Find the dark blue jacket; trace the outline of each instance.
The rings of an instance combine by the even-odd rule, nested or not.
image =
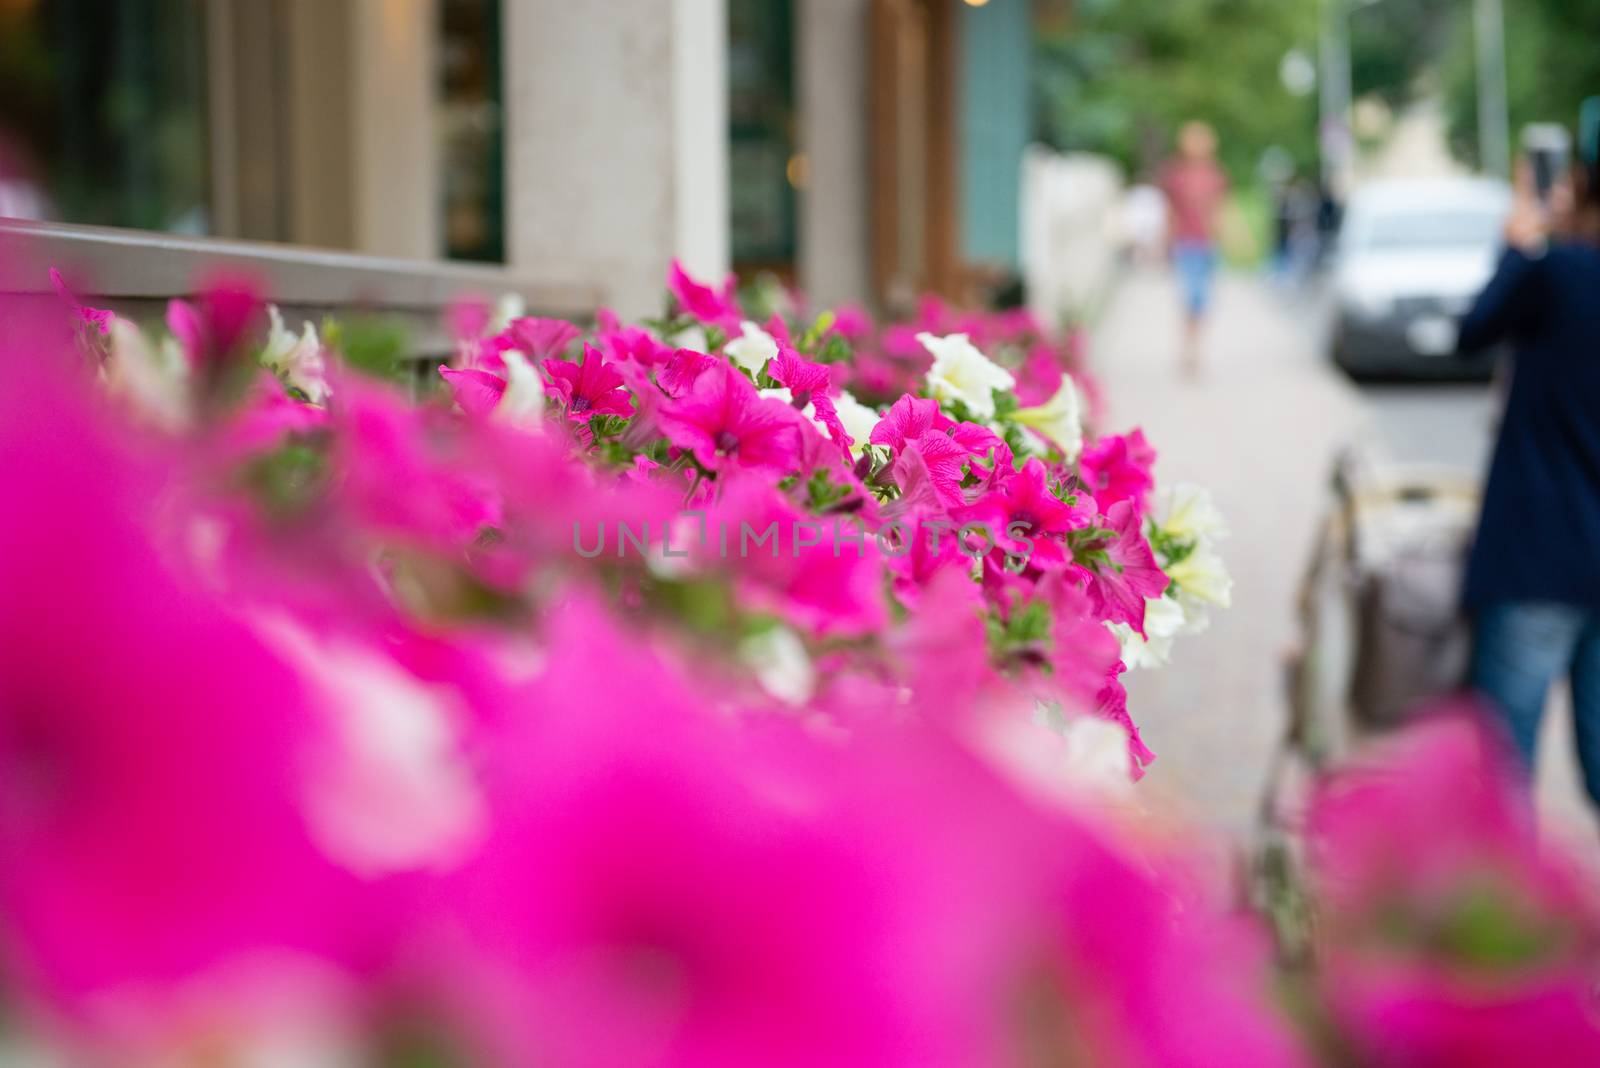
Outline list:
[[[1511,385],[1485,489],[1480,521],[1465,580],[1463,603],[1469,611],[1497,601],[1553,601],[1600,608],[1600,250],[1590,245],[1553,243],[1545,254],[1534,259],[1513,249],[1505,252],[1494,276],[1460,324],[1459,349],[1470,352],[1508,338],[1513,350]]]

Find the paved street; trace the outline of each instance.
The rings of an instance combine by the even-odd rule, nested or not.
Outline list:
[[[1269,757],[1284,726],[1283,658],[1295,635],[1294,598],[1326,500],[1331,459],[1342,444],[1359,439],[1395,459],[1452,463],[1479,471],[1487,454],[1493,407],[1491,389],[1480,385],[1354,386],[1321,355],[1322,310],[1313,295],[1293,297],[1251,277],[1231,276],[1222,279],[1207,345],[1205,373],[1196,381],[1179,377],[1176,354],[1180,323],[1177,297],[1163,272],[1139,271],[1122,281],[1095,333],[1091,359],[1107,390],[1104,430],[1125,430],[1137,419],[1160,452],[1155,473],[1162,484],[1190,480],[1210,486],[1234,533],[1222,547],[1235,579],[1233,609],[1218,613],[1209,632],[1179,641],[1171,668],[1129,675],[1130,708],[1157,757],[1145,786],[1207,824],[1244,836],[1252,827]],[[1563,710],[1547,726],[1541,791],[1567,824],[1578,806]]]

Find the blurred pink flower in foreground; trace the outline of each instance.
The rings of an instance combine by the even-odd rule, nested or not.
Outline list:
[[[1600,1063],[1600,1023],[1594,996],[1600,969],[1600,931],[1593,902],[1573,872],[1542,850],[1508,750],[1475,707],[1442,710],[1321,784],[1312,801],[1309,830],[1315,890],[1325,915],[1321,983],[1336,1032],[1361,1064],[1413,1068],[1487,1068],[1515,1063],[1576,1067]]]
[[[50,367],[40,367],[23,389],[15,377],[0,382],[0,454],[8,468],[8,506],[0,515],[0,648],[0,934],[25,974],[73,1007],[88,1008],[90,996],[177,981],[244,953],[299,949],[350,962],[372,959],[384,921],[360,884],[317,851],[300,810],[305,759],[325,741],[297,676],[151,542],[150,528],[176,455],[139,456],[112,439],[127,432]]]

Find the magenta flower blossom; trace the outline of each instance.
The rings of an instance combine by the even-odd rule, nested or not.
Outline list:
[[[970,454],[947,435],[936,431],[929,431],[903,444],[895,460],[893,474],[901,495],[897,503],[899,511],[917,511],[934,515],[966,505],[966,496],[961,486]]]
[[[871,537],[862,537],[859,545],[848,540],[861,531],[844,520],[814,517],[798,511],[763,479],[743,472],[726,487],[722,498],[707,516],[707,542],[700,547],[702,555],[719,561],[731,557],[738,561],[733,575],[742,600],[758,610],[776,611],[796,625],[819,634],[863,635],[882,627],[887,617],[884,564]],[[771,537],[759,544],[753,539],[770,531]]]
[[[798,414],[778,400],[760,397],[751,381],[731,365],[720,361],[703,372],[686,394],[663,406],[656,416],[662,431],[673,444],[691,451],[707,470],[718,471],[734,468],[748,468],[785,476],[797,468],[802,444]]]
[[[534,317],[520,317],[512,319],[506,332],[513,348],[525,354],[535,365],[552,358],[560,357],[581,333],[578,327],[564,320]]]
[[[646,1063],[714,1068],[756,1064],[786,1066],[906,1063],[921,1009],[917,946],[905,940],[935,927],[894,922],[922,894],[905,872],[885,886],[890,864],[879,837],[863,833],[820,788],[831,773],[813,763],[800,737],[781,747],[733,732],[703,712],[689,688],[641,652],[617,658],[633,639],[601,623],[593,609],[571,607],[532,708],[590,707],[591,715],[518,717],[516,734],[494,741],[489,781],[500,806],[494,837],[458,881],[463,925],[517,994],[502,1007],[479,1003],[476,1022],[504,1065],[564,1064],[612,1068]]]
[[[438,371],[446,383],[452,399],[464,413],[473,418],[485,419],[489,417],[502,400],[507,386],[506,379],[481,368],[468,368],[457,370],[441,365]]]
[[[908,393],[903,395],[891,405],[869,436],[870,443],[886,446],[897,452],[903,448],[907,441],[914,440],[931,430],[942,429],[951,424],[951,420],[941,415],[937,401],[930,398],[919,398]]]
[[[676,350],[665,360],[657,374],[657,381],[668,396],[678,397],[688,392],[705,371],[724,363],[716,357],[693,350],[680,348]]]
[[[1156,755],[1145,744],[1127,709],[1127,692],[1119,676],[1127,669],[1120,659],[1108,673],[1096,697],[1093,714],[1121,726],[1128,733],[1129,765],[1130,776],[1135,780],[1142,778],[1148,765],[1155,760]]]
[[[853,345],[859,344],[869,336],[873,329],[873,323],[870,314],[858,304],[851,303],[842,305],[834,309],[834,319],[829,329]]]
[[[352,963],[377,945],[382,912],[353,877],[339,870],[314,845],[302,807],[306,760],[325,738],[302,684],[248,629],[175,562],[183,555],[152,540],[161,496],[177,460],[163,454],[144,466],[112,444],[113,427],[59,380],[44,359],[23,390],[0,382],[0,452],[12,466],[6,490],[11,507],[0,511],[0,640],[7,652],[0,660],[0,942],[42,991],[82,1009],[94,997],[136,985],[150,993],[249,954],[296,950]],[[93,634],[93,656],[71,637]]]
[[[1126,623],[1144,637],[1145,600],[1161,596],[1170,582],[1156,562],[1152,551],[1142,532],[1142,520],[1130,500],[1121,500],[1109,508],[1101,519],[1110,539],[1100,546],[1104,559],[1089,566],[1090,577],[1087,588],[1097,617],[1103,621]]]
[[[96,331],[99,335],[107,335],[110,329],[110,325],[115,316],[110,310],[90,307],[82,304],[66,283],[60,271],[52,266],[49,271],[49,276],[58,295],[68,304],[80,322]]]
[[[464,295],[451,298],[444,312],[445,324],[453,340],[457,342],[469,342],[482,338],[488,330],[493,317],[493,310],[489,301],[479,296]]]
[[[1017,377],[1016,395],[1020,406],[1026,408],[1042,405],[1057,393],[1065,373],[1056,350],[1052,345],[1042,342],[1031,346]]]
[[[913,510],[899,516],[906,541],[902,552],[888,561],[888,566],[895,576],[894,585],[896,594],[902,602],[914,605],[918,603],[922,590],[931,584],[938,575],[952,568],[961,574],[962,586],[976,594],[976,590],[964,572],[970,568],[971,560],[962,551],[954,531],[940,512]],[[901,459],[908,459],[918,452],[914,444]]]
[[[194,368],[213,369],[220,363],[237,357],[247,335],[259,325],[266,313],[266,306],[259,283],[253,276],[221,273],[213,276],[201,286],[194,304],[174,299],[168,305],[167,324]]]
[[[741,318],[736,295],[737,279],[730,272],[719,290],[697,281],[688,274],[679,260],[674,259],[670,268],[668,283],[669,291],[684,312],[707,326],[715,326],[730,334],[736,334],[740,328]]]
[[[986,524],[1000,543],[1000,547],[1025,557],[1030,568],[1046,569],[1060,566],[1068,561],[1070,553],[1065,540],[1067,533],[1088,526],[1094,514],[1092,502],[1081,495],[1070,504],[1051,491],[1046,466],[1037,458],[1030,458],[1020,472],[970,506],[952,514],[959,522],[980,522]]]
[[[346,507],[372,530],[418,544],[457,550],[472,543],[485,528],[496,525],[500,512],[499,496],[492,484],[477,471],[458,436],[445,432],[439,424],[450,422],[443,410],[413,407],[391,389],[350,376],[343,381],[333,415],[334,447],[330,456]]]
[[[1115,684],[1123,666],[1120,661],[1120,647],[1114,635],[1094,616],[1087,592],[1073,583],[1065,569],[1057,569],[1042,576],[1033,591],[1051,607],[1052,622],[1048,660],[1050,673],[1043,681],[1044,696],[1059,700],[1075,712],[1097,712],[1116,696],[1108,687]],[[1105,717],[1121,722],[1121,718],[1113,714]]]
[[[585,344],[580,364],[557,359],[546,360],[544,366],[551,379],[552,387],[561,398],[570,420],[584,424],[597,415],[614,415],[626,418],[634,413],[634,401],[625,386],[623,376],[605,362],[600,351],[591,345]]]
[[[1364,1064],[1478,1068],[1520,1063],[1574,1066],[1600,1063],[1600,1031],[1593,1014],[1593,963],[1600,948],[1600,928],[1591,898],[1574,873],[1539,837],[1508,747],[1477,709],[1447,706],[1317,785],[1309,813],[1312,875],[1327,924],[1322,984],[1335,1024]]]
[[[954,421],[942,413],[936,400],[904,394],[891,405],[869,436],[870,443],[886,446],[897,452],[904,448],[907,442],[916,440],[931,431],[950,437],[967,454],[974,457],[988,456],[993,448],[1005,449],[1004,442],[989,429],[973,423]]]
[[[1142,430],[1136,429],[1127,435],[1106,436],[1084,450],[1079,462],[1083,480],[1102,509],[1108,509],[1119,501],[1130,501],[1135,511],[1142,516],[1146,510],[1146,499],[1155,482],[1150,471],[1157,456],[1145,439]]]
[[[630,362],[645,368],[649,368],[664,364],[671,358],[674,352],[673,348],[663,343],[645,328],[617,325],[609,328],[602,326],[596,335],[596,343],[613,362],[626,363]]]
[[[848,460],[853,439],[844,426],[838,414],[831,395],[832,387],[829,369],[824,365],[806,360],[788,342],[785,337],[779,340],[779,355],[770,362],[767,371],[778,384],[790,391],[792,407],[801,410],[811,407],[816,421],[827,428],[829,439],[837,445],[844,458]]]

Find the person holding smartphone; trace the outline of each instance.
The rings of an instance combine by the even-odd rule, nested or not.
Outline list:
[[[1586,170],[1537,183],[1531,160],[1520,162],[1513,205],[1504,226],[1505,248],[1495,274],[1460,323],[1459,350],[1468,353],[1508,339],[1512,350],[1510,386],[1484,492],[1481,516],[1464,581],[1463,604],[1473,627],[1468,684],[1497,708],[1519,755],[1530,772],[1547,692],[1558,676],[1570,678],[1578,753],[1589,798],[1600,806],[1600,224],[1593,188]]]

